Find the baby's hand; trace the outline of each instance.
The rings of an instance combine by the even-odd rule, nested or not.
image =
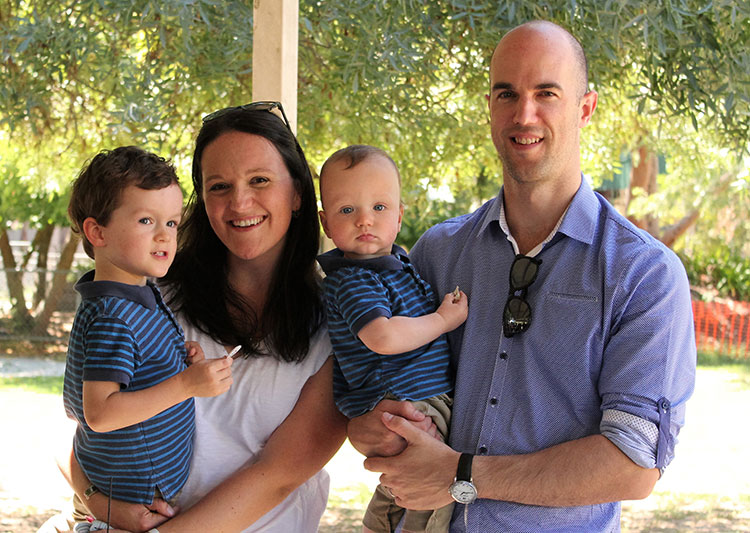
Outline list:
[[[189,365],[196,363],[201,360],[205,359],[205,355],[199,343],[195,341],[186,341],[185,346],[187,354],[186,363]]]
[[[217,396],[229,390],[232,382],[231,366],[234,360],[229,357],[224,357],[217,359],[202,359],[190,365],[186,370],[181,373],[183,384],[189,397],[208,397]]]
[[[453,292],[446,294],[441,304],[436,312],[442,316],[446,323],[446,332],[451,331],[460,325],[466,320],[468,313],[468,296],[457,288]]]

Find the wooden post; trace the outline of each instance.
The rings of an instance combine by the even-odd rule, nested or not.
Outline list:
[[[299,0],[254,0],[253,31],[253,49],[252,96],[253,100],[280,100],[294,132],[296,132],[297,116],[297,84]]]

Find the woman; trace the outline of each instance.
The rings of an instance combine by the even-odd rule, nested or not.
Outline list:
[[[199,341],[207,357],[224,357],[234,345],[242,344],[244,356],[232,364],[233,384],[229,393],[213,398],[196,398],[196,430],[190,476],[179,498],[181,512],[163,523],[164,517],[138,505],[112,501],[110,520],[117,527],[139,532],[157,526],[159,533],[223,531],[315,532],[326,505],[329,479],[322,469],[345,439],[346,420],[337,411],[332,400],[332,363],[315,260],[319,239],[316,198],[308,164],[287,123],[273,113],[281,104],[265,102],[221,110],[206,117],[196,142],[192,174],[194,187],[179,234],[179,252],[162,286],[189,340]],[[98,518],[107,519],[107,498],[94,493],[87,505]],[[89,485],[74,462],[71,482],[81,496]],[[168,516],[172,511],[160,501],[153,507]]]

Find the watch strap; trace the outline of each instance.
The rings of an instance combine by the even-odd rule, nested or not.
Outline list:
[[[86,500],[88,500],[95,494],[99,492],[100,492],[98,488],[92,484],[84,491],[84,496]]]
[[[456,476],[456,481],[471,481],[472,477],[471,473],[472,469],[473,454],[467,453],[462,453],[459,458]]]

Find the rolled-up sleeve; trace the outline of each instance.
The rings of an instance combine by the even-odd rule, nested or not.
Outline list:
[[[685,419],[685,403],[693,392],[695,376],[696,353],[690,294],[685,272],[679,260],[673,254],[658,254],[662,257],[638,257],[622,276],[616,296],[623,304],[613,308],[621,310],[619,316],[615,317],[612,335],[606,347],[601,377],[599,384],[602,398],[602,418],[600,431],[633,461],[645,468],[659,468],[662,472],[673,458],[677,437]]]

